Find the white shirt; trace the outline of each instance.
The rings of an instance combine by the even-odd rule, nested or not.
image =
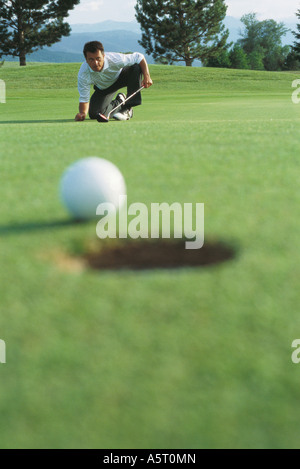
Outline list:
[[[139,64],[144,58],[143,54],[136,52],[132,54],[125,54],[109,52],[105,53],[103,69],[99,72],[93,71],[86,61],[82,64],[78,74],[78,89],[80,97],[79,102],[89,102],[90,96],[90,86],[94,85],[102,90],[106,89],[116,82],[123,68],[128,65]]]

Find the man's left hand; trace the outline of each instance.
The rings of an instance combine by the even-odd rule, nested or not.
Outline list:
[[[145,87],[143,88],[150,88],[148,87],[152,86],[153,82],[150,76],[151,75],[145,75],[141,85]]]

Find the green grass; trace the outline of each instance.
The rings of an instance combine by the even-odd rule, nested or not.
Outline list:
[[[133,121],[102,125],[90,120],[80,123],[73,122],[78,106],[76,80],[79,64],[31,64],[23,68],[6,62],[0,73],[7,86],[7,104],[0,104],[0,312],[0,338],[6,341],[8,363],[0,365],[0,448],[299,448],[299,367],[291,362],[291,342],[300,336],[300,303],[299,140],[300,106],[291,102],[292,82],[299,74],[158,66],[150,67],[155,86],[143,92],[144,105],[136,109]],[[133,202],[205,202],[205,238],[228,243],[236,249],[236,259],[218,266],[196,269],[108,272],[79,271],[62,264],[65,256],[82,251],[87,245],[96,241],[95,222],[82,225],[63,225],[68,216],[59,200],[58,187],[62,171],[76,159],[93,155],[108,158],[120,168],[127,182],[129,204]]]

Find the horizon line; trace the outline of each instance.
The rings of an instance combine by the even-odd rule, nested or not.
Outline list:
[[[134,23],[139,24],[137,20],[136,19],[128,20],[121,20],[108,19],[104,20],[95,22],[91,22],[85,21],[73,23],[69,22],[70,25],[77,25],[86,24],[90,25],[108,22],[123,23]],[[294,15],[292,16],[276,18],[265,18],[258,21],[263,21],[266,19],[270,20],[272,19],[278,22],[283,22],[294,19],[295,24],[296,23],[297,23],[296,15]],[[226,18],[233,18],[239,21],[243,15],[239,16],[239,17],[231,15],[226,15]],[[294,17],[295,16],[295,20]]]

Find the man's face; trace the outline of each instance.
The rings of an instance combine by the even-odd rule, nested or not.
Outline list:
[[[100,72],[102,70],[104,63],[104,54],[100,53],[102,52],[98,50],[95,53],[87,52],[86,56],[86,60],[91,69],[96,72]]]

